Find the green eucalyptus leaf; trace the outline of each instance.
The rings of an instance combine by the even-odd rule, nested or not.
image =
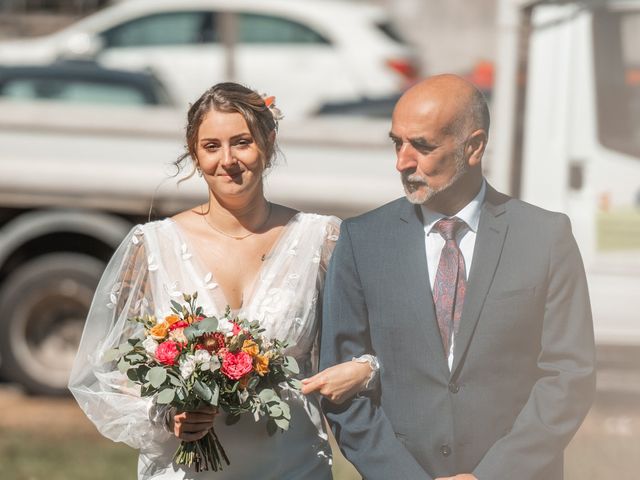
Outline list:
[[[120,359],[117,366],[119,371],[124,374],[131,366],[125,359],[124,357]]]
[[[167,377],[167,371],[162,367],[157,366],[150,369],[146,376],[152,386],[156,388],[160,387],[165,381]]]
[[[301,390],[302,386],[302,384],[300,380],[294,378],[290,378],[288,381],[288,384],[293,388],[297,390]]]
[[[133,368],[131,368],[126,371],[126,373],[127,377],[134,382],[139,382],[139,375],[137,369]]]
[[[213,396],[211,389],[204,383],[200,380],[196,380],[193,386],[193,389],[197,396],[209,404],[211,402],[212,394]]]
[[[188,396],[188,393],[184,387],[176,389],[176,395],[181,402],[187,401],[186,400]]]
[[[133,344],[132,346],[129,342],[125,342],[118,347],[119,352],[123,355],[124,355],[132,351],[133,349]]]
[[[279,398],[276,393],[273,389],[262,389],[258,394],[258,396],[263,403],[267,403],[275,401],[279,401]]]
[[[219,399],[220,390],[218,384],[214,382],[209,383],[209,387],[212,393],[212,396],[210,400],[210,404],[216,406],[218,405]]]
[[[184,333],[188,340],[192,342],[201,336],[206,333],[211,333],[217,331],[218,325],[218,319],[214,317],[210,317],[194,323],[188,327],[184,329]]]
[[[293,374],[299,374],[300,372],[298,364],[294,357],[290,356],[287,356],[285,362],[285,367],[287,370]]]
[[[279,404],[274,404],[270,406],[269,407],[269,414],[270,416],[275,418],[280,417],[283,415],[283,411]]]
[[[248,390],[255,390],[255,389],[258,385],[260,382],[260,377],[254,376],[249,381],[247,387]]]
[[[183,333],[189,342],[193,342],[197,340],[197,338],[201,336],[202,334],[197,327],[197,324],[193,324],[188,327],[186,327],[183,331]]]
[[[179,378],[175,375],[173,375],[169,374],[168,376],[171,384],[177,387],[181,387],[183,384],[183,383],[180,378]]]
[[[122,355],[119,349],[115,348],[117,349],[111,349],[105,352],[102,357],[103,362],[108,363],[119,359]]]
[[[179,312],[183,309],[182,305],[177,302],[173,300],[170,301],[172,307]]]
[[[218,330],[218,319],[215,317],[207,317],[200,321],[195,323],[194,325],[198,325],[200,329],[204,333],[212,333]]]
[[[127,359],[131,364],[140,363],[144,361],[145,359],[142,355],[138,353],[133,353],[135,354],[131,354],[127,355]]]
[[[170,388],[168,388],[161,391],[160,392],[156,398],[156,403],[161,404],[168,404],[174,400],[175,396],[175,390]]]
[[[286,402],[282,401],[279,405],[282,411],[282,417],[288,420],[292,419],[291,418],[290,408],[288,404]]]
[[[283,430],[288,430],[289,426],[289,420],[282,418],[276,418],[272,420],[275,422],[277,426]]]

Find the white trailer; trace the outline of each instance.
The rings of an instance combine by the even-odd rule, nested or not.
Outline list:
[[[626,350],[635,369],[640,370],[640,264],[640,48],[640,1],[543,1],[501,0],[499,11],[499,45],[492,139],[493,149],[488,168],[489,178],[496,187],[537,205],[569,215],[585,262],[593,309],[596,339],[601,352]]]

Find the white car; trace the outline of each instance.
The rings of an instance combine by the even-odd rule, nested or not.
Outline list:
[[[277,97],[278,105],[290,119],[314,112],[326,103],[387,96],[401,91],[413,81],[418,73],[412,49],[396,34],[384,10],[373,6],[325,0],[127,0],[104,9],[55,34],[34,39],[0,43],[0,64],[48,63],[58,58],[91,57],[109,67],[132,69],[151,69],[185,107],[213,83],[231,79]]]

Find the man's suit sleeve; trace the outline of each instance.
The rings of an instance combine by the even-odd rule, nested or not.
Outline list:
[[[405,447],[396,437],[391,424],[380,406],[373,398],[377,392],[358,396],[340,405],[334,405],[323,398],[323,409],[331,425],[343,453],[350,460],[365,479],[407,479],[431,479]],[[331,260],[326,279],[323,304],[323,319],[320,362],[321,369],[349,360],[353,357],[372,352],[369,331],[367,309],[353,254],[348,222],[344,222]]]
[[[592,403],[595,387],[595,352],[591,312],[585,273],[579,251],[571,231],[569,219],[564,215],[557,215],[556,238],[549,255],[548,286],[543,324],[541,352],[538,358],[538,367],[543,374],[533,386],[528,400],[516,419],[510,432],[496,442],[486,454],[473,473],[480,480],[491,480],[511,478],[522,480],[537,480],[564,449],[578,428]]]

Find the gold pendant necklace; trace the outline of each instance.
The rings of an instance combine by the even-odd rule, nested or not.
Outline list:
[[[264,228],[267,224],[270,218],[272,211],[272,206],[271,202],[267,202],[268,208],[268,213],[264,221],[256,228],[254,232],[250,232],[244,235],[238,236],[232,235],[219,229],[209,222],[208,218],[208,214],[204,214],[204,211],[202,211],[202,215],[206,223],[210,228],[219,233],[229,238],[236,240],[242,240],[257,233]]]

